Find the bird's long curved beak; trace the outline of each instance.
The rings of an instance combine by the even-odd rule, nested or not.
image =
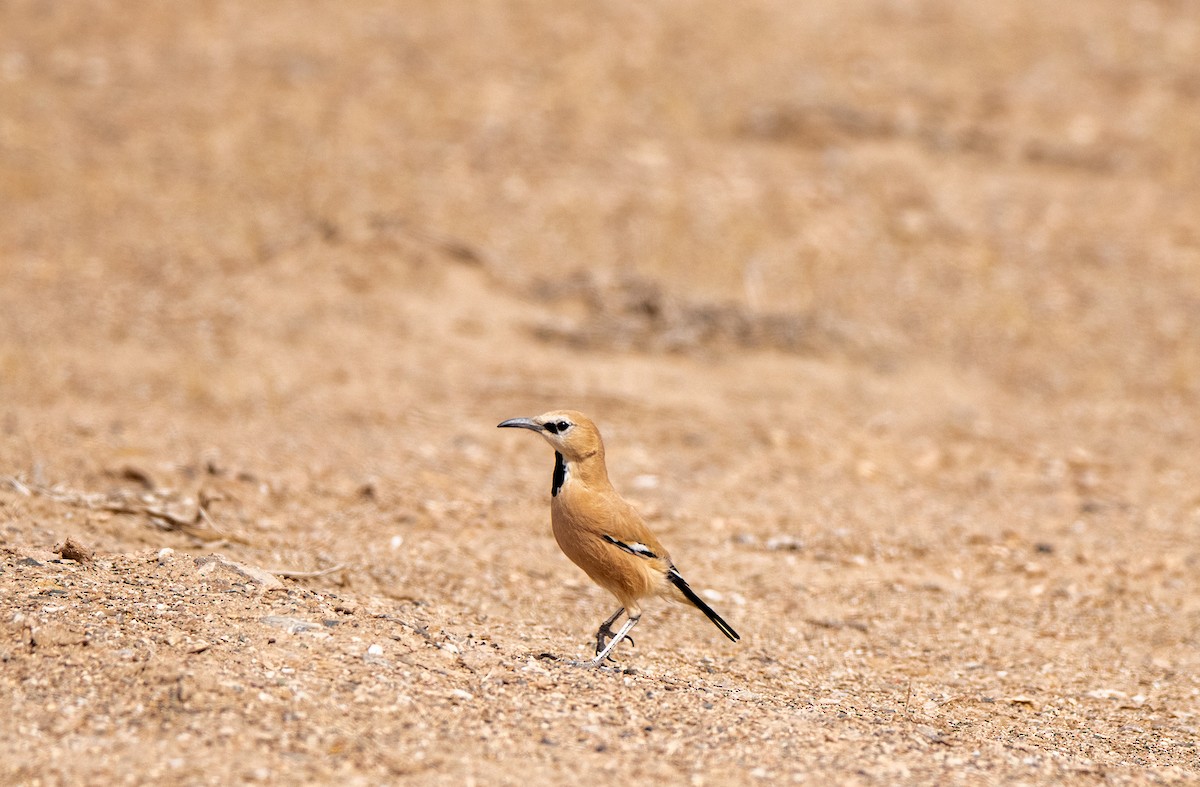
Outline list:
[[[515,428],[524,428],[539,432],[543,432],[543,427],[532,420],[528,418],[513,418],[498,424],[498,428],[512,427]]]

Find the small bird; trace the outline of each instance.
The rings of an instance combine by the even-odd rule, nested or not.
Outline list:
[[[596,425],[581,412],[560,409],[532,418],[514,418],[500,423],[498,427],[525,428],[539,433],[556,452],[551,491],[551,517],[553,534],[562,552],[600,586],[613,594],[622,606],[599,626],[596,636],[596,655],[591,665],[600,665],[622,639],[626,639],[642,615],[639,602],[647,597],[662,596],[691,603],[702,612],[732,641],[740,640],[738,633],[694,592],[675,567],[668,552],[651,532],[637,511],[615,491],[608,477],[602,440]],[[615,635],[611,627],[624,612],[628,619]]]

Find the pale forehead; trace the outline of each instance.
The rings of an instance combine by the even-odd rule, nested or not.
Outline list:
[[[587,422],[587,418],[582,413],[572,410],[556,410],[542,414],[536,418],[537,421],[543,423],[565,420],[575,424]]]

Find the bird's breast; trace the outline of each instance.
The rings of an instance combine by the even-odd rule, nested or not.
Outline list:
[[[604,535],[613,529],[623,512],[614,508],[607,496],[594,494],[581,482],[568,479],[551,502],[552,528],[556,541],[563,553],[595,582],[611,592],[625,604],[664,590],[664,574],[657,561],[627,554],[604,539]]]

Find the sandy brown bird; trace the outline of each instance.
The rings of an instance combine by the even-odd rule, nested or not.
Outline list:
[[[616,492],[608,478],[601,435],[592,421],[575,410],[552,411],[534,418],[515,418],[499,423],[499,427],[525,428],[539,433],[556,452],[551,492],[551,515],[553,534],[562,551],[597,584],[612,593],[622,606],[597,629],[595,665],[602,663],[622,639],[627,638],[642,614],[639,602],[647,597],[662,596],[690,603],[700,610],[733,642],[740,638],[736,631],[693,591],[672,563],[669,553],[650,531],[637,511]],[[624,612],[627,621],[614,636],[611,626]]]

